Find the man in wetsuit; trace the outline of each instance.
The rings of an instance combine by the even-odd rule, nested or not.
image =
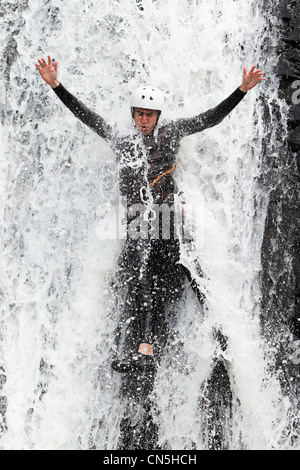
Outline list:
[[[58,80],[58,62],[53,63],[49,55],[47,61],[41,58],[36,66],[45,82],[51,86],[58,97],[71,111],[79,119],[109,143],[117,157],[120,170],[120,190],[122,195],[126,197],[128,210],[128,225],[127,238],[122,260],[120,264],[123,270],[123,283],[127,285],[130,295],[132,311],[139,323],[139,336],[136,340],[135,351],[129,353],[124,359],[115,361],[113,365],[114,369],[121,372],[153,366],[153,344],[155,340],[155,325],[158,315],[167,310],[162,292],[169,291],[168,298],[176,297],[176,279],[182,275],[181,268],[197,294],[199,301],[203,302],[203,297],[189,271],[179,265],[179,242],[175,238],[172,226],[169,239],[163,239],[162,230],[152,238],[151,234],[141,235],[141,226],[136,226],[135,221],[139,210],[144,207],[144,214],[153,213],[153,205],[160,206],[165,204],[172,206],[176,189],[173,175],[176,167],[176,155],[182,138],[202,131],[218,124],[236,107],[249,90],[265,79],[262,72],[254,66],[248,73],[244,66],[242,84],[226,99],[217,106],[192,118],[179,119],[158,126],[164,100],[161,92],[151,87],[141,87],[133,94],[131,107],[134,126],[130,135],[121,137],[101,116],[89,109],[66,89]],[[147,229],[149,226],[149,219],[145,219]]]

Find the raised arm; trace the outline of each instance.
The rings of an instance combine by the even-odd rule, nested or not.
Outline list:
[[[59,98],[70,110],[78,119],[94,131],[101,137],[108,141],[112,139],[112,130],[111,126],[107,124],[103,118],[83,104],[83,103],[70,93],[58,80],[58,62],[55,62],[52,66],[52,61],[50,56],[48,56],[48,63],[44,59],[38,60],[38,64],[35,65],[44,81],[51,87]]]
[[[220,123],[240,102],[244,98],[245,94],[261,81],[266,79],[263,77],[264,73],[259,70],[255,70],[255,65],[248,73],[246,67],[243,67],[243,80],[241,85],[227,98],[215,107],[192,118],[180,119],[171,123],[173,132],[175,131],[180,138],[197,133],[214,126]]]

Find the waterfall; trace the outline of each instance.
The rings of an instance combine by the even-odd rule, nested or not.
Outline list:
[[[139,443],[127,442],[130,448],[189,449],[296,449],[298,445],[298,403],[295,391],[299,377],[299,345],[287,326],[292,298],[276,288],[281,272],[287,287],[292,281],[292,261],[289,250],[281,249],[278,232],[285,209],[270,211],[274,203],[291,191],[289,176],[297,163],[285,146],[288,130],[288,105],[280,93],[280,81],[276,71],[280,27],[272,3],[255,0],[135,0],[63,1],[11,0],[0,5],[2,25],[1,76],[1,208],[0,449],[123,449],[126,418],[143,436]],[[259,84],[219,126],[183,140],[178,157],[182,163],[176,170],[177,183],[188,201],[197,201],[201,216],[201,235],[196,240],[194,253],[182,253],[185,264],[198,260],[205,274],[201,286],[208,300],[208,313],[203,315],[188,287],[172,318],[173,337],[167,346],[150,396],[145,399],[151,410],[148,432],[141,428],[142,405],[121,395],[122,379],[111,370],[115,330],[119,313],[113,298],[111,282],[123,241],[100,236],[119,199],[115,156],[106,143],[76,120],[40,77],[33,63],[49,54],[59,63],[59,79],[69,91],[125,133],[132,123],[128,104],[131,92],[141,83],[150,83],[166,92],[165,120],[195,115],[218,104],[241,84],[243,66],[257,65],[266,73],[267,81]]]

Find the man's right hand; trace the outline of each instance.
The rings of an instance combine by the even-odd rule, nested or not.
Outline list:
[[[58,62],[56,61],[52,67],[52,61],[50,55],[48,55],[48,64],[44,59],[38,60],[39,64],[40,65],[36,64],[35,65],[43,79],[43,80],[53,88],[55,88],[61,83],[57,80],[58,72]]]

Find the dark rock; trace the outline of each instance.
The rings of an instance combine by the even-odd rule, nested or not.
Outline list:
[[[300,126],[295,129],[290,131],[288,137],[288,141],[292,150],[297,151],[297,150],[300,151]]]
[[[279,75],[280,85],[279,98],[285,100],[289,109],[286,124],[285,119],[281,119],[281,108],[278,102],[278,113],[272,108],[273,119],[266,109],[265,116],[266,136],[261,179],[264,190],[269,199],[262,249],[262,314],[261,323],[264,336],[276,346],[277,351],[276,362],[283,389],[286,393],[291,393],[291,383],[294,384],[293,392],[295,397],[299,391],[296,384],[299,383],[299,366],[297,361],[293,361],[292,346],[300,337],[300,265],[299,252],[300,202],[299,197],[300,143],[300,28],[299,20],[300,14],[300,2],[289,0],[280,0],[275,7],[276,15],[279,21],[279,34],[277,50],[278,62],[275,71]],[[275,168],[268,156],[274,152],[277,157],[277,163]],[[276,138],[268,130],[276,122]]]

